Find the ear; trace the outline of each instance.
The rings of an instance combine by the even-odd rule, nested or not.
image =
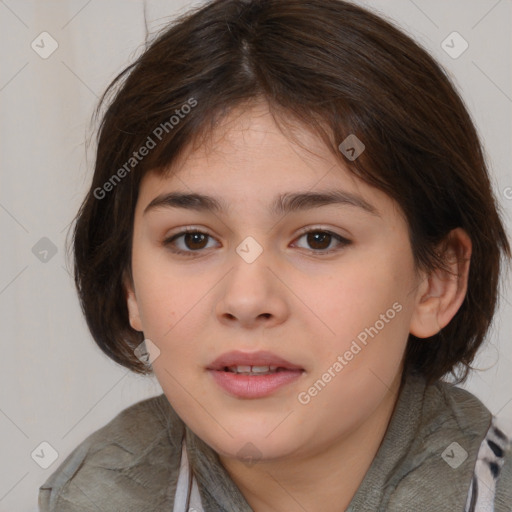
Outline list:
[[[418,288],[416,305],[411,320],[410,333],[419,338],[426,338],[436,334],[449,323],[459,309],[464,300],[466,294],[472,248],[471,239],[463,228],[456,228],[449,233],[441,245],[445,260],[449,269],[449,273],[437,268],[421,282]]]
[[[135,330],[142,332],[142,324],[141,323],[139,309],[135,293],[133,281],[131,277],[125,274],[123,281],[124,282],[125,294],[129,316],[130,326]]]

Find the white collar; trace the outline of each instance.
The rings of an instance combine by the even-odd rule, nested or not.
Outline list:
[[[183,439],[182,446],[182,454],[174,502],[173,512],[204,512],[202,503],[196,479],[191,470],[189,465],[185,441]]]

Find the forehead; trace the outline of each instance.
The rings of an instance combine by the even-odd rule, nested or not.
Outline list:
[[[172,164],[162,172],[148,172],[142,181],[138,197],[145,208],[157,195],[176,190],[182,193],[195,193],[219,198],[221,203],[230,205],[248,201],[271,206],[275,211],[278,197],[291,192],[342,191],[359,198],[364,202],[375,205],[378,210],[395,209],[397,205],[386,194],[367,184],[348,170],[341,156],[337,159],[318,137],[303,125],[286,119],[284,134],[282,124],[278,125],[264,102],[259,102],[243,108],[235,109],[220,122],[202,145],[190,144]]]
[[[248,106],[235,109],[221,120],[212,132],[208,133],[208,137],[201,139],[201,145],[189,145],[181,156],[170,168],[172,174],[193,177],[196,173],[202,176],[213,169],[218,177],[224,171],[226,175],[234,171],[240,179],[254,177],[262,180],[272,173],[275,179],[288,179],[293,176],[298,179],[302,178],[305,170],[310,170],[304,178],[313,177],[335,163],[333,156],[319,139],[304,126],[287,119],[278,124],[270,112],[266,103],[256,102]],[[282,133],[288,129],[290,133]]]

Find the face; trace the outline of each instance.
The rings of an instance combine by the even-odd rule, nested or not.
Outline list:
[[[282,134],[263,103],[229,116],[218,129],[214,143],[186,153],[166,178],[149,172],[141,183],[135,214],[132,253],[133,284],[128,285],[128,303],[131,326],[142,332],[160,351],[152,367],[171,405],[190,428],[223,457],[242,457],[250,442],[262,460],[273,460],[312,455],[354,431],[377,414],[401,373],[401,365],[416,301],[418,287],[406,223],[396,204],[388,196],[357,179],[305,128],[296,132],[307,151]],[[170,195],[179,193],[208,195],[219,203],[219,209],[212,209],[212,203]],[[340,201],[314,200],[314,195],[336,192]],[[311,197],[289,200],[293,195],[308,193]]]

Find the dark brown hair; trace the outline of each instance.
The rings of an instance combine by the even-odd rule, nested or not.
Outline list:
[[[447,75],[428,53],[390,22],[354,4],[338,0],[214,0],[179,17],[149,42],[143,54],[112,81],[101,99],[95,114],[109,99],[98,134],[95,169],[91,187],[77,216],[73,242],[76,286],[88,326],[97,344],[109,357],[138,374],[150,371],[133,353],[144,337],[130,327],[122,278],[131,275],[131,243],[135,205],[141,180],[147,171],[167,172],[185,148],[214,132],[216,123],[234,108],[256,99],[265,99],[275,118],[292,120],[312,130],[351,172],[397,201],[408,222],[411,245],[417,269],[432,270],[445,265],[437,246],[453,228],[463,227],[473,242],[467,294],[458,312],[447,326],[429,339],[419,339],[410,334],[406,351],[404,373],[419,372],[431,382],[450,372],[462,383],[491,323],[497,304],[501,257],[512,255],[492,190],[479,138],[468,112]],[[367,146],[354,162],[345,158],[337,146],[353,133]],[[151,149],[139,155],[143,146]]]

